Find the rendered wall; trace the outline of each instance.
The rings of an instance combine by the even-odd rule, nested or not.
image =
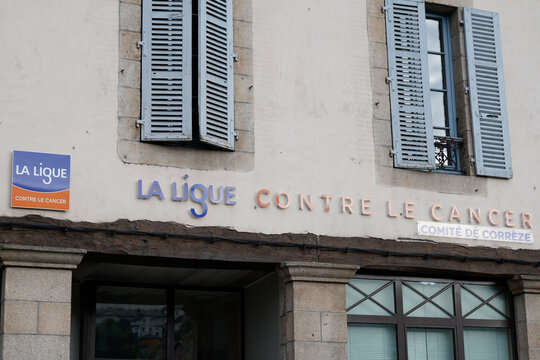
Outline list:
[[[506,180],[434,174],[414,174],[410,171],[390,169],[391,176],[400,178],[399,186],[391,186],[376,174],[376,158],[389,156],[374,144],[372,79],[369,57],[386,55],[370,53],[368,33],[384,34],[384,22],[375,29],[368,29],[366,2],[343,0],[338,4],[324,0],[274,1],[252,0],[254,163],[252,170],[238,171],[225,169],[208,171],[185,168],[181,160],[173,167],[125,163],[119,155],[118,143],[119,0],[37,2],[26,0],[8,0],[0,2],[0,41],[3,45],[0,63],[0,184],[0,215],[14,217],[33,214],[76,221],[105,222],[122,218],[177,222],[197,226],[225,226],[244,231],[270,233],[310,233],[345,236],[369,236],[392,239],[416,239],[416,220],[431,221],[431,205],[442,204],[441,215],[448,221],[452,205],[461,213],[463,225],[468,223],[468,208],[482,209],[482,225],[489,226],[486,216],[490,209],[514,210],[518,229],[520,212],[532,213],[534,226],[540,214],[537,169],[540,147],[535,141],[540,136],[540,125],[536,118],[540,105],[536,99],[540,83],[533,63],[540,53],[535,37],[537,11],[534,0],[521,1],[519,6],[503,0],[475,0],[473,7],[498,11],[500,15],[509,124],[514,178]],[[23,150],[72,155],[71,209],[66,212],[14,209],[9,206],[12,150]],[[208,214],[199,220],[190,214],[190,208],[200,209],[194,202],[171,202],[171,185],[174,181],[181,187],[188,173],[188,184],[235,186],[236,206],[210,205]],[[137,182],[143,180],[143,191],[147,192],[152,181],[159,181],[166,199],[137,199]],[[477,245],[535,248],[539,245],[440,238],[434,240]],[[288,191],[292,200],[288,209],[279,209],[273,200],[278,191]],[[314,210],[299,210],[299,193],[313,194]],[[272,204],[265,209],[257,205],[256,194],[262,187],[271,190],[271,196],[262,196]],[[343,196],[352,197],[354,214],[342,213],[341,200]],[[360,198],[371,198],[371,215],[360,215]],[[414,202],[416,219],[405,219],[404,202]],[[331,194],[330,211],[326,212],[323,194]],[[397,217],[388,217],[388,201]],[[434,182],[448,185],[433,187]],[[465,182],[461,188],[455,182]]]

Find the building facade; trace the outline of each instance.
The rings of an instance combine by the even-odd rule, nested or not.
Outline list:
[[[534,66],[540,52],[535,36],[538,11],[534,1],[472,0],[299,0],[123,0],[38,2],[4,0],[0,5],[0,41],[5,46],[0,57],[0,165],[0,259],[2,263],[0,341],[0,359],[328,360],[333,359],[540,359],[540,247],[534,237],[539,215],[539,138],[540,80]]]

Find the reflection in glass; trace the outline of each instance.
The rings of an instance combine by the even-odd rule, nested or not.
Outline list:
[[[444,130],[438,130],[435,128],[443,128],[447,126],[445,102],[445,93],[432,91],[430,94],[431,96],[431,112],[434,129],[434,136],[445,136],[450,135]]]
[[[368,299],[364,300],[367,297],[348,284],[346,288],[346,294],[347,308],[354,307],[348,311],[348,314],[365,315],[378,315],[382,316],[393,315],[395,311],[394,298],[394,286],[389,281],[365,279],[352,279],[351,284],[362,291],[366,294],[369,295],[377,291],[379,291],[371,297],[374,300]],[[364,301],[358,304],[363,299]]]
[[[157,289],[99,286],[96,290],[96,332],[95,351],[96,359],[145,359],[160,360],[166,358],[166,332],[167,326],[166,297],[165,290]]]
[[[498,320],[504,320],[508,314],[508,308],[505,294],[502,292],[500,287],[495,285],[485,285],[465,284],[462,290],[462,304],[463,312],[468,318],[475,319]],[[484,300],[492,299],[486,304],[482,305]],[[472,310],[473,312],[469,314]]]
[[[405,315],[424,302],[427,301],[426,303],[410,313],[406,316],[417,317],[432,317],[447,318],[454,314],[453,291],[452,286],[448,287],[449,283],[429,282],[405,282],[406,286],[403,286],[403,303]],[[441,291],[443,292],[429,301],[425,299],[431,297]]]
[[[237,293],[223,292],[197,291],[177,290],[175,294],[174,329],[174,360],[235,360],[241,358],[240,331],[240,298]]]
[[[443,59],[442,55],[430,54],[428,56],[429,73],[430,83],[430,87],[433,89],[437,89],[441,90],[444,89],[443,84],[443,65],[442,63]]]
[[[427,46],[427,50],[430,51],[441,52],[440,29],[440,21],[435,19],[426,19]]]

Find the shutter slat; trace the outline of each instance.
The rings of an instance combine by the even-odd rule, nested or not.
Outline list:
[[[423,0],[385,0],[390,88],[394,161],[395,167],[427,169],[435,169],[435,164],[433,131],[431,120],[431,109],[429,91],[429,78],[427,56],[425,24],[425,12]]]
[[[233,92],[234,88],[233,59],[232,49],[233,45],[232,8],[232,0],[199,0],[200,17],[199,22],[199,67],[200,71],[199,82],[199,124],[201,141],[216,146],[234,151],[234,103]]]
[[[142,38],[144,46],[142,51],[141,112],[141,140],[146,141],[172,141],[191,140],[192,136],[191,115],[191,98],[192,94],[191,81],[191,2],[182,0],[143,0],[143,7]]]
[[[465,8],[464,13],[467,59],[469,79],[470,97],[476,171],[477,175],[511,178],[512,174],[505,95],[501,45],[498,15],[496,13],[473,9]]]

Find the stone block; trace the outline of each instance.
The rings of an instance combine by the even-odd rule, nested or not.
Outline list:
[[[252,23],[245,21],[233,20],[233,44],[235,47],[252,48]]]
[[[371,68],[371,78],[372,90],[374,94],[384,95],[388,96],[390,92],[389,88],[389,84],[386,83],[386,79],[388,76],[388,70],[380,68]]]
[[[119,87],[118,92],[119,97],[118,110],[118,116],[123,117],[140,118],[141,105],[140,100],[141,93],[139,89],[128,88],[124,87]]]
[[[368,0],[366,1],[367,5],[367,12],[369,16],[382,17],[385,15],[382,11],[382,7],[384,6],[384,0]]]
[[[121,2],[120,5],[120,30],[124,30],[128,31],[139,32],[141,31],[141,6],[133,3]]]
[[[387,47],[385,43],[370,41],[369,48],[370,46],[370,66],[378,68],[388,69],[388,60]]]
[[[140,61],[131,60],[125,59],[119,59],[119,86],[124,87],[134,88],[141,89],[141,65]]]
[[[464,57],[459,57],[453,60],[453,69],[454,81],[456,88],[460,85],[463,89],[467,86],[468,82],[468,76],[466,58]]]
[[[338,342],[342,342],[346,343],[348,339],[347,326],[347,316],[345,312],[340,312],[338,313],[322,313],[321,327],[322,331],[322,340],[325,341]]]
[[[0,341],[3,345],[1,349],[0,359],[21,360],[70,360],[70,336],[22,335],[3,334]]]
[[[4,300],[48,301],[51,302],[71,302],[71,270],[65,270],[46,269],[28,268],[21,268],[9,267],[5,269],[4,278]]]
[[[540,321],[540,294],[524,294],[525,312],[527,321]],[[540,332],[538,332],[538,333],[540,337]]]
[[[298,342],[294,344],[294,360],[347,360],[347,347],[346,343],[320,342]]]
[[[286,316],[293,319],[287,322],[292,322],[293,332],[293,338],[287,340],[302,341],[321,341],[321,316],[320,312],[293,311]]]
[[[121,3],[128,3],[141,5],[142,1],[143,0],[120,0]]]
[[[254,151],[254,131],[237,130],[238,136],[238,140],[235,140],[235,150],[238,151],[248,152],[253,153]]]
[[[141,36],[140,32],[120,31],[120,53],[119,57],[123,59],[140,60],[141,58],[141,49],[137,47],[137,42],[141,40]]]
[[[71,303],[40,303],[39,306],[38,331],[39,334],[52,335],[70,335],[71,307]]]
[[[122,140],[139,141],[140,137],[140,129],[136,125],[136,118],[119,118],[118,133],[118,138]]]
[[[1,329],[4,334],[37,334],[38,302],[16,301],[8,301],[10,300],[2,302],[2,314]]]
[[[252,21],[252,0],[233,0],[233,19],[236,20],[248,21],[248,22]]]
[[[234,73],[238,75],[253,75],[253,60],[252,49],[239,47],[234,47],[233,51],[237,56],[237,60],[234,64]]]
[[[293,307],[295,311],[301,310],[314,311],[337,311],[335,312],[345,311],[345,284],[326,283],[304,282],[298,281],[293,283]]]
[[[239,130],[254,130],[253,107],[253,103],[247,103],[235,102],[234,107],[235,128]]]
[[[243,75],[234,75],[234,94],[235,101],[242,102],[253,102],[253,79],[251,76]]]
[[[393,158],[390,154],[390,152],[392,148],[392,146],[384,145],[376,145],[375,148],[375,163],[380,166],[394,167],[393,166]]]
[[[368,34],[370,41],[373,41],[382,43],[386,43],[386,26],[384,17],[368,17]]]
[[[373,114],[374,118],[382,120],[391,120],[390,104],[390,100],[389,95],[373,94],[372,98],[373,104]]]
[[[374,119],[373,124],[374,137],[374,141],[375,145],[392,146],[391,122],[387,120]]]

